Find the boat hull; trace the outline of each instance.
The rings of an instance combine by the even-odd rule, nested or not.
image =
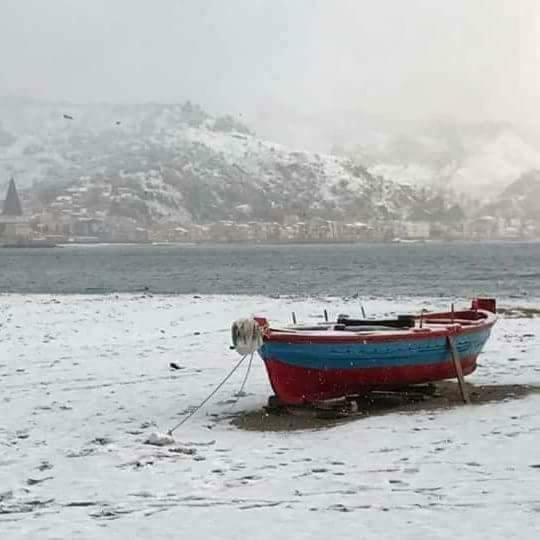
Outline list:
[[[264,361],[272,388],[280,401],[286,404],[304,404],[356,394],[362,394],[377,389],[438,381],[457,377],[448,342],[448,335],[429,336],[424,334],[366,343],[350,342],[325,343],[266,341],[258,353]],[[452,336],[461,360],[464,375],[472,373],[476,368],[477,358],[490,334],[491,323],[456,335]]]

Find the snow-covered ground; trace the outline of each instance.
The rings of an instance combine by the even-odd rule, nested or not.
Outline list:
[[[170,429],[189,408],[202,400],[240,358],[229,349],[231,321],[255,313],[286,320],[293,309],[300,320],[321,316],[325,307],[333,317],[340,312],[359,314],[358,301],[322,298],[317,300],[230,296],[39,296],[9,295],[0,298],[0,539],[13,539],[238,538],[540,538],[540,395],[484,405],[418,413],[377,416],[322,429],[284,432],[244,431],[230,424],[226,413],[261,408],[271,392],[261,361],[255,363],[247,386],[248,396],[231,401],[244,376],[239,371],[209,404],[175,433],[177,452],[143,444],[150,432]],[[540,384],[540,319],[506,317],[498,322],[471,382]],[[399,300],[399,312],[440,307],[445,301]],[[372,300],[365,306],[369,313],[385,313],[394,307],[386,301]],[[169,362],[175,362],[183,369],[169,370]]]

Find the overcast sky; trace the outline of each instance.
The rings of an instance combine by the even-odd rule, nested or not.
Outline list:
[[[345,110],[359,110],[391,117],[419,118],[441,116],[475,120],[508,120],[521,123],[537,116],[540,100],[540,0],[260,0],[0,0],[0,95],[12,94],[77,101],[178,101],[190,98],[215,112],[251,113],[278,103],[300,113],[319,114]]]

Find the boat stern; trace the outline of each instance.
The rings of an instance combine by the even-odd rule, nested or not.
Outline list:
[[[471,307],[472,310],[481,310],[490,312],[494,314],[496,313],[496,298],[483,298],[475,298],[472,300]]]

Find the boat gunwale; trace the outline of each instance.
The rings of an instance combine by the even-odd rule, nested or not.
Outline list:
[[[465,326],[458,323],[450,323],[444,326],[437,328],[428,326],[400,331],[349,332],[345,331],[337,331],[333,335],[324,331],[296,331],[290,328],[279,329],[269,326],[264,329],[263,336],[264,343],[315,344],[363,344],[385,342],[413,341],[452,336],[465,335],[491,329],[497,320],[497,315],[489,311],[477,309],[479,310],[468,310],[468,312],[483,315],[482,319],[470,320],[471,324]],[[429,326],[429,318],[435,318],[449,317],[450,313],[430,313],[423,316],[424,322]]]

